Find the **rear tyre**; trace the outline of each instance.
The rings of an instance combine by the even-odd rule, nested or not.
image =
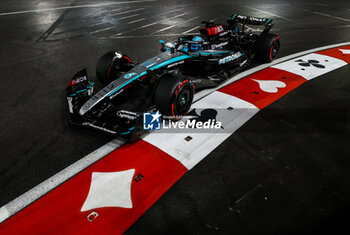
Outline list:
[[[194,86],[190,80],[182,75],[178,74],[168,74],[163,76],[159,82],[155,92],[155,97],[154,95],[155,102],[161,114],[169,116],[173,116],[176,119],[180,119],[179,115],[180,116],[186,115],[190,108],[193,100],[194,92]]]
[[[275,34],[267,33],[262,32],[256,43],[255,52],[255,56],[259,61],[263,63],[267,63],[271,62],[275,59],[280,48],[280,37]]]
[[[109,51],[100,58],[97,64],[96,69],[96,75],[99,80],[104,84],[108,84],[118,78],[122,72],[126,72],[130,69],[131,59],[126,55],[116,51]]]

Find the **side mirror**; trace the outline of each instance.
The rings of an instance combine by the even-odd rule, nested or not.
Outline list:
[[[170,49],[170,50],[174,50],[176,45],[176,44],[169,42],[166,43],[162,40],[160,40],[161,46],[161,51],[166,51]]]

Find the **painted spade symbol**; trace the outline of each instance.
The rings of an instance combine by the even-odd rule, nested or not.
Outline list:
[[[319,61],[315,60],[311,60],[305,61],[301,59],[297,60],[294,62],[299,62],[298,64],[301,66],[306,67],[310,67],[311,65],[317,68],[323,68],[321,69],[325,68],[325,66],[321,64],[320,63]]]
[[[216,120],[216,119],[218,112],[214,109],[206,109],[202,110],[200,115],[199,116],[196,112],[196,109],[192,109],[188,114],[190,116],[194,116],[196,117],[190,120],[192,120],[196,119],[198,121],[205,122],[212,119]]]
[[[216,122],[216,116],[217,118],[218,111],[214,109],[205,109],[201,111],[200,115],[199,116],[196,112],[196,109],[192,109],[188,114],[188,116],[192,116],[196,117],[190,120],[194,120],[199,121],[203,123],[209,120],[215,120]],[[223,128],[225,127],[221,126],[222,129],[225,129]]]
[[[287,85],[283,82],[274,80],[259,80],[251,79],[254,81],[258,83],[261,90],[262,90],[269,93],[276,93],[278,92],[278,88],[285,88],[286,86]]]

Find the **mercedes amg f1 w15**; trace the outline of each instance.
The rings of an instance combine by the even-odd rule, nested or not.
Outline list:
[[[117,50],[108,52],[99,59],[96,70],[97,78],[106,86],[96,93],[93,92],[94,82],[89,81],[86,69],[81,70],[73,76],[66,89],[66,94],[68,101],[70,123],[95,129],[107,133],[123,137],[129,140],[136,140],[143,132],[142,124],[143,112],[153,112],[158,111],[163,115],[177,119],[187,113],[191,106],[195,92],[220,85],[226,80],[249,66],[254,58],[263,63],[268,63],[275,59],[280,47],[280,37],[269,32],[273,26],[271,18],[250,17],[237,14],[233,14],[226,24],[217,24],[213,22],[204,22],[199,34],[178,37],[176,42],[165,42],[160,40],[162,53],[141,63],[137,64],[128,56],[122,52]],[[245,28],[247,24],[263,27],[261,34],[255,34]]]

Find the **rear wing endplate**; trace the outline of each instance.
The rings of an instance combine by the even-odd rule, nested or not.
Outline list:
[[[233,14],[231,18],[231,20],[239,23],[253,25],[259,25],[268,26],[272,26],[272,23],[273,19],[269,18],[264,18],[256,17],[246,16],[238,14]]]

